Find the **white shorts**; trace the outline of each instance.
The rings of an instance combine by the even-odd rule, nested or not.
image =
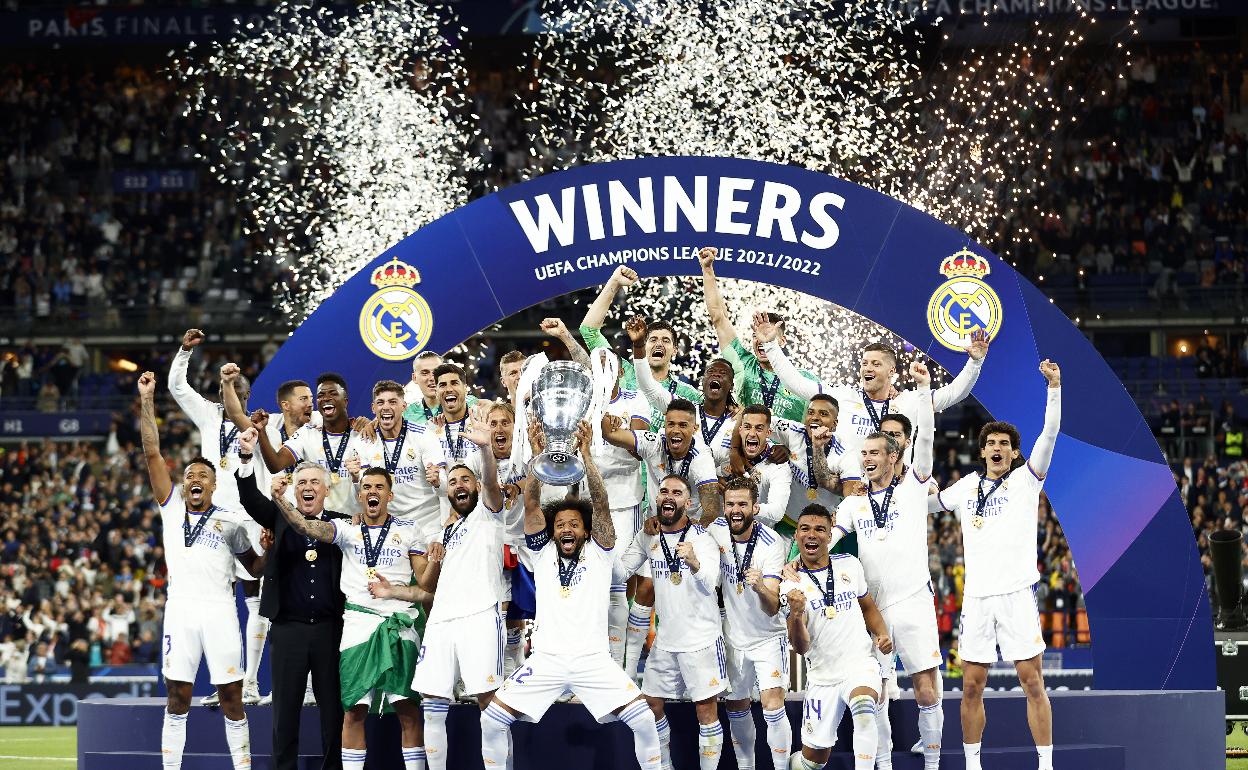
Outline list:
[[[164,612],[162,646],[162,675],[168,680],[194,683],[201,659],[207,659],[210,681],[215,686],[242,680],[244,676],[242,639],[236,607],[233,603],[215,602],[204,602],[188,605],[174,601],[167,601]]]
[[[387,692],[381,692],[380,695],[388,705],[392,705],[401,701],[410,699],[408,696],[395,694]],[[370,690],[354,705],[372,706],[375,698],[378,693],[376,690]]]
[[[983,597],[968,596],[964,598],[960,621],[959,652],[962,659],[973,663],[990,664],[998,660],[997,650],[999,646],[1001,659],[1007,661],[1029,660],[1042,653],[1045,648],[1033,587],[1027,587],[1010,593]]]
[[[726,690],[728,677],[723,639],[718,637],[713,645],[699,650],[686,652],[670,652],[658,649],[652,649],[646,661],[643,677],[642,691],[646,696],[669,699],[676,699],[688,695],[689,699],[696,702],[718,695]]]
[[[727,665],[729,684],[726,700],[745,700],[754,698],[755,684],[759,692],[775,688],[787,689],[789,668],[789,649],[786,634],[742,651],[732,647],[727,650]]]
[[[612,520],[616,537],[616,543],[621,544],[625,547],[632,542],[641,526],[640,504],[622,508],[613,508],[610,513]]]
[[[878,700],[882,683],[877,661],[872,656],[863,659],[858,671],[836,684],[824,685],[808,685],[804,698],[801,743],[813,749],[827,749],[835,745],[837,738],[837,730],[853,691],[862,688],[868,688],[875,692]]]
[[[569,656],[535,652],[505,681],[496,695],[497,699],[521,714],[527,721],[538,722],[551,705],[567,691],[578,698],[598,722],[608,721],[614,711],[637,699],[641,694],[631,679],[606,652],[577,656]]]
[[[256,554],[263,555],[264,550],[260,545],[260,537],[262,529],[261,525],[248,517],[243,526],[252,545],[252,548]],[[236,580],[247,582],[256,581],[261,579],[252,575],[236,558],[234,562]]]
[[[940,649],[935,608],[930,585],[911,596],[881,610],[882,616],[898,657],[907,673],[912,674],[939,667],[943,660]],[[892,663],[893,656],[882,656],[888,659],[888,664],[883,673],[885,677],[892,678],[894,671]]]
[[[465,694],[475,695],[496,690],[503,681],[504,637],[504,620],[497,606],[465,617],[427,624],[412,684],[413,690],[424,695],[449,699],[453,697],[456,681],[463,679]]]

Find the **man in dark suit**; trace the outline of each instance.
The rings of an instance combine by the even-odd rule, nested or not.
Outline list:
[[[273,710],[273,749],[275,770],[295,770],[298,762],[299,720],[309,671],[320,714],[323,759],[322,770],[341,770],[341,733],[343,717],[339,680],[339,648],[345,599],[339,588],[341,552],[338,546],[308,539],[290,527],[275,503],[257,488],[252,461],[257,429],[264,430],[260,424],[239,435],[241,465],[236,474],[240,499],[248,515],[274,533],[274,544],[267,559],[260,613],[272,622],[270,634]],[[293,484],[295,507],[302,515],[326,521],[351,519],[346,514],[323,510],[331,479],[323,466],[305,462],[298,465],[290,478],[284,472],[274,476],[271,491],[273,498],[287,493],[287,487]]]

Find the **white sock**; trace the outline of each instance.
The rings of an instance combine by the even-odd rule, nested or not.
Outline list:
[[[625,633],[625,649],[624,670],[631,677],[636,677],[641,654],[648,635],[653,614],[653,608],[638,604],[634,604],[628,616]]]
[[[939,717],[942,710],[942,705],[940,701],[930,706],[923,706],[919,707],[918,724],[921,739],[923,743],[924,764],[925,770],[934,770],[939,767],[942,737],[939,722]]]
[[[627,597],[627,586],[623,584],[611,585],[608,609],[608,626],[610,654],[617,665],[623,666],[625,657],[625,633],[629,612]]]
[[[788,764],[789,770],[822,770],[823,764],[813,762],[805,758],[806,757],[799,751],[792,755]]]
[[[763,710],[763,716],[767,726],[767,740],[773,760],[774,770],[786,770],[792,746],[793,737],[792,729],[785,710],[783,707],[774,711]]]
[[[656,720],[656,732],[659,739],[661,758],[661,767],[665,770],[671,770],[672,766],[670,754],[670,724],[665,716]]]
[[[341,753],[343,770],[364,770],[364,766],[366,757],[366,749],[350,749],[343,747]]]
[[[855,757],[854,764],[855,770],[873,770],[878,742],[878,730],[876,724],[876,705],[872,696],[860,695],[850,699],[849,708],[853,724],[853,735],[852,744]]]
[[[878,737],[875,770],[892,770],[892,738],[891,721],[887,699],[877,705],[876,723]]]
[[[246,597],[244,602],[247,610],[247,618],[245,626],[246,650],[245,655],[246,667],[244,687],[256,685],[264,647],[270,627],[270,621],[259,613],[260,596],[254,597]]]
[[[490,703],[480,716],[481,736],[481,749],[483,762],[486,768],[504,767],[507,763],[509,752],[509,739],[511,725],[516,721],[515,717],[496,703]]]
[[[447,770],[447,735],[446,722],[450,705],[450,701],[442,699],[427,698],[422,701],[422,711],[424,719],[424,738],[427,762],[429,770]]]
[[[1053,770],[1053,745],[1046,746],[1037,746],[1038,758],[1038,770]]]
[[[224,717],[224,722],[226,739],[233,765],[234,770],[250,770],[251,766],[250,741],[248,720],[245,715],[242,720],[234,721]]]
[[[504,651],[505,664],[504,671],[504,678],[509,678],[520,665],[523,658],[523,630],[516,628],[507,628],[506,633],[506,641]]]
[[[981,743],[963,743],[964,748],[965,764],[966,770],[981,770],[980,755]]]
[[[723,734],[723,728],[721,723],[717,721],[711,724],[699,724],[699,764],[700,770],[717,770],[722,750]]]
[[[403,755],[405,770],[426,770],[426,755],[423,747],[403,747],[402,751]]]
[[[161,741],[162,763],[165,770],[180,770],[181,766],[186,736],[186,729],[188,714],[172,714],[165,710],[162,728]]]
[[[651,710],[645,702],[638,700],[626,707],[618,714],[618,719],[623,722],[633,731],[635,753],[640,770],[660,770],[663,756],[661,748],[655,719]]]
[[[738,770],[754,770],[754,752],[756,736],[756,731],[750,707],[742,711],[727,711],[733,748],[736,758]]]

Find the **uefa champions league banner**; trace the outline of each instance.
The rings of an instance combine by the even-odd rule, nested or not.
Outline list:
[[[1049,356],[1063,367],[1063,428],[1045,487],[1072,548],[1085,594],[1094,646],[1095,683],[1101,689],[1210,689],[1214,684],[1209,605],[1195,543],[1172,476],[1142,415],[1112,371],[1078,329],[1027,280],[961,232],[894,199],[846,181],[804,169],[739,159],[690,157],[630,160],[580,167],[514,186],[464,206],[419,230],[373,260],[328,298],[291,336],[254,385],[258,400],[269,400],[282,380],[315,378],[331,345],[333,365],[349,382],[353,414],[367,414],[371,385],[380,378],[408,381],[411,359],[423,349],[444,352],[497,321],[540,302],[605,282],[617,265],[625,264],[645,277],[701,274],[695,254],[701,245],[719,247],[716,275],[789,287],[844,306],[898,333],[951,372],[961,369],[971,333],[982,328],[992,335],[991,352],[973,394],[992,416],[1018,425],[1026,452],[1042,427],[1045,398],[1038,362]]]

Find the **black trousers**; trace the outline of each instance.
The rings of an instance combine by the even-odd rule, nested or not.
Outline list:
[[[339,644],[342,630],[341,621],[314,624],[280,620],[273,622],[269,634],[272,675],[273,741],[274,765],[277,770],[297,770],[299,751],[299,735],[300,719],[308,674],[311,673],[313,689],[319,709],[321,726],[322,770],[341,770],[341,737],[343,711],[340,700],[339,661]]]

